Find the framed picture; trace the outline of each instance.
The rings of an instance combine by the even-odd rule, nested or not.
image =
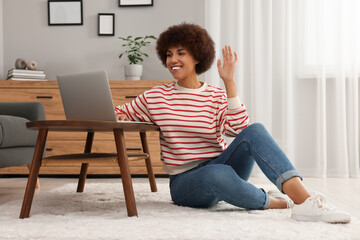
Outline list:
[[[99,13],[98,16],[98,35],[101,36],[114,36],[115,26],[115,14],[111,13]]]
[[[58,25],[83,25],[83,13],[82,0],[48,0],[48,24],[49,26]]]
[[[119,7],[124,7],[141,6],[153,6],[153,0],[119,0]]]

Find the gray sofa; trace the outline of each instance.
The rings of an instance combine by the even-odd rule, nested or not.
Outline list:
[[[26,127],[26,122],[40,120],[45,120],[45,112],[42,103],[38,102],[0,102],[0,168],[15,166],[27,165],[31,164],[37,138],[37,131],[29,130]]]

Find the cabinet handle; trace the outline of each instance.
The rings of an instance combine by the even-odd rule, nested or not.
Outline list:
[[[136,98],[138,97],[136,96],[125,96],[125,98],[129,99]]]
[[[143,149],[139,148],[126,148],[127,151],[130,151],[128,150],[133,151],[140,151]]]
[[[52,96],[36,96],[37,99],[51,99],[54,97]]]
[[[46,151],[52,151],[54,149],[50,148],[46,148]]]

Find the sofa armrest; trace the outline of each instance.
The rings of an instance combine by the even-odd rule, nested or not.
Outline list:
[[[37,131],[27,130],[26,124],[29,120],[21,117],[4,115],[0,115],[0,149],[4,148],[17,147],[34,147],[36,143],[37,135]]]
[[[45,119],[45,111],[42,103],[40,102],[0,102],[0,115],[7,115],[20,117],[28,119],[30,121],[46,120]]]

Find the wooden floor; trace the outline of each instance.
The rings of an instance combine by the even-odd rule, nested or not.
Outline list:
[[[352,216],[360,218],[360,178],[352,178],[348,179],[342,178],[304,178],[304,183],[310,191],[315,191],[320,193],[327,197],[330,202],[337,207],[350,213]],[[0,205],[12,200],[23,199],[27,178],[0,178]],[[41,192],[45,192],[68,183],[77,183],[77,178],[40,178],[40,182],[41,186],[40,190],[36,190],[36,194],[40,194]],[[89,178],[86,182],[95,182],[99,183],[104,182],[121,182],[120,178]],[[249,180],[254,184],[265,184],[269,183],[268,179],[255,177]],[[133,178],[133,183],[148,182],[147,178]],[[157,178],[157,182],[169,183],[167,178]]]

